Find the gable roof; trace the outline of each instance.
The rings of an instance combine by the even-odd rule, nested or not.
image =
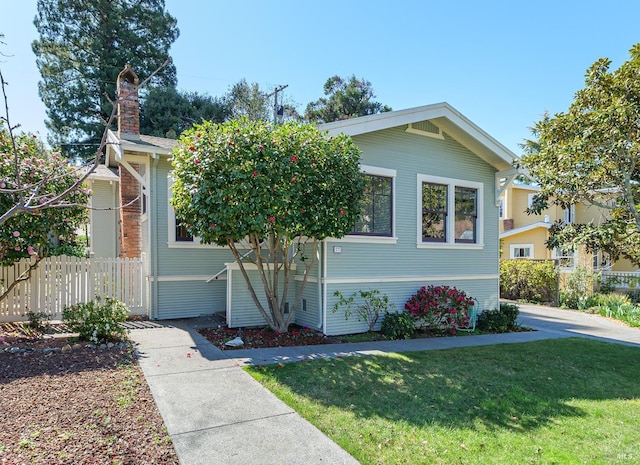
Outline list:
[[[433,104],[402,110],[387,112],[317,125],[319,129],[333,135],[341,133],[353,136],[429,120],[458,142],[500,171],[508,170],[513,168],[513,162],[518,159],[516,155],[468,119],[446,102]]]
[[[546,222],[536,222],[521,227],[508,230],[503,232],[499,234],[500,239],[508,237],[522,233],[528,231],[539,228],[551,229],[552,223]]]

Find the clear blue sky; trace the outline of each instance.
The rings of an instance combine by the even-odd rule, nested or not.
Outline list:
[[[166,0],[166,8],[178,21],[180,36],[170,51],[177,68],[179,89],[220,96],[242,77],[266,89],[288,83],[284,96],[303,110],[307,103],[322,96],[324,82],[332,75],[363,77],[372,82],[378,100],[396,110],[446,101],[511,150],[520,155],[519,143],[530,135],[528,128],[546,111],[553,113],[567,110],[575,92],[583,87],[585,70],[600,57],[610,57],[614,69],[628,59],[628,49],[640,40],[640,3],[636,0],[582,1],[544,0],[529,2],[509,0],[463,0],[444,2],[409,0],[403,2],[326,0],[315,2],[297,0]],[[14,123],[21,123],[23,129],[45,135],[45,109],[37,94],[38,73],[30,44],[38,36],[32,22],[36,12],[36,0],[0,0],[0,30],[7,45],[1,47],[0,68],[9,82],[10,115]]]

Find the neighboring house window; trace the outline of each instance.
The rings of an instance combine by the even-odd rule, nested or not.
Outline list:
[[[527,208],[529,209],[533,206],[537,194],[528,194],[527,203]]]
[[[609,271],[612,265],[612,262],[610,254],[606,252],[596,248],[593,252],[593,267],[594,271]]]
[[[569,269],[573,269],[575,265],[575,252],[571,249],[555,248],[552,255],[554,259],[558,260],[559,266],[561,268]]]
[[[572,205],[570,207],[564,210],[564,222],[568,224],[571,224],[575,222],[575,207],[576,206]]]
[[[431,243],[438,244],[482,244],[482,208],[483,189],[481,183],[426,175],[418,175],[418,245],[427,246]]]
[[[533,258],[533,244],[510,244],[510,258],[514,259],[517,258],[525,258],[529,259]]]
[[[393,179],[390,177],[367,174],[367,183],[365,189],[365,196],[361,205],[361,212],[356,222],[353,230],[351,234],[358,235],[392,236],[393,216]]]
[[[505,218],[504,213],[504,198],[500,198],[498,207],[499,217],[500,219],[504,219]]]

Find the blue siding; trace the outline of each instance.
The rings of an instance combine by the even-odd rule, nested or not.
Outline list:
[[[498,212],[495,206],[495,168],[446,135],[444,140],[408,133],[401,127],[353,137],[362,152],[362,164],[396,170],[395,203],[397,244],[374,243],[330,242],[327,247],[327,326],[324,331],[328,334],[342,334],[366,331],[366,324],[357,322],[354,315],[346,322],[342,312],[331,312],[335,299],[333,292],[339,289],[347,296],[358,290],[377,289],[389,296],[399,310],[403,309],[405,301],[421,286],[428,284],[444,284],[457,286],[479,300],[482,308],[495,308],[498,302]],[[483,247],[479,249],[447,248],[417,248],[418,174],[444,177],[483,183]],[[342,253],[333,253],[332,246],[340,243]]]

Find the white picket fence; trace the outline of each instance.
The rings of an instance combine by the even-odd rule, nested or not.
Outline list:
[[[143,259],[97,258],[84,258],[64,256],[44,258],[39,265],[32,273],[31,279],[21,282],[10,292],[8,296],[0,301],[0,322],[22,321],[28,319],[25,315],[28,311],[45,313],[52,320],[61,320],[64,306],[91,301],[97,296],[113,298],[124,302],[133,314],[144,313],[146,307],[144,281]],[[0,291],[4,292],[10,283],[28,268],[30,259],[24,259],[12,266],[0,268]]]
[[[640,271],[630,272],[622,272],[606,271],[602,273],[602,279],[610,279],[615,287],[619,289],[635,289],[640,288]]]

